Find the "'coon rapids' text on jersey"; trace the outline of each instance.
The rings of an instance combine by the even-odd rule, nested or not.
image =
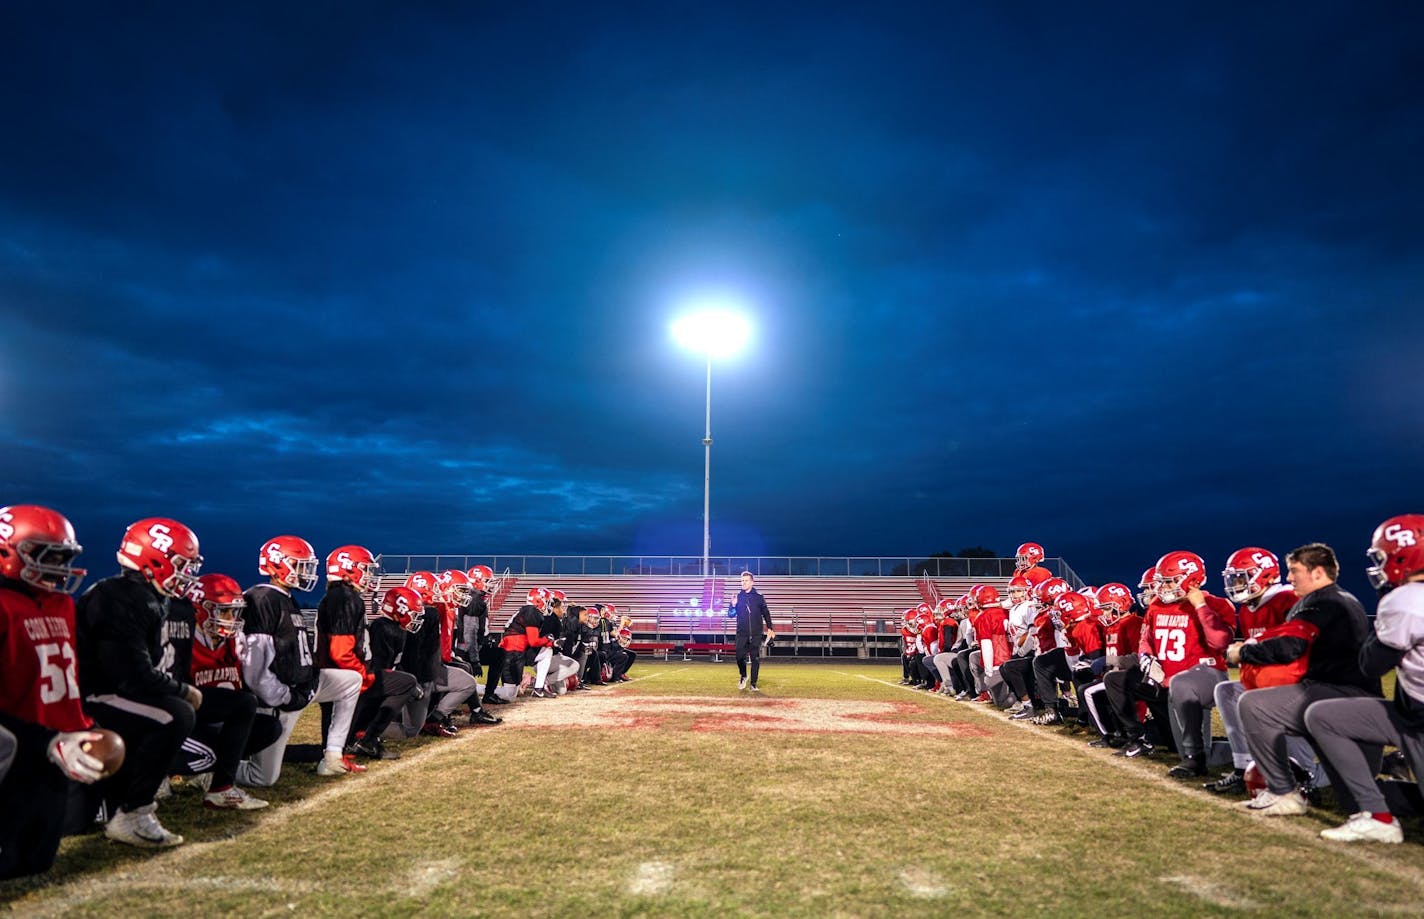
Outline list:
[[[0,711],[22,721],[56,731],[74,731],[87,729],[91,723],[82,710],[76,668],[74,602],[68,594],[38,590],[14,581],[0,582]]]
[[[197,632],[191,645],[191,683],[201,689],[214,688],[237,690],[242,688],[240,673],[241,661],[235,646],[237,635],[210,645],[213,640],[203,633]]]

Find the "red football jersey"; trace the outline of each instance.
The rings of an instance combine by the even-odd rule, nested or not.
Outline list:
[[[235,637],[230,637],[214,647],[208,647],[206,637],[195,631],[192,649],[190,673],[192,684],[201,689],[213,687],[237,690],[242,687],[240,673],[241,661],[235,646]]]
[[[1075,622],[1070,626],[1069,633],[1070,639],[1079,654],[1089,654],[1104,648],[1104,629],[1096,616],[1089,616]]]
[[[984,653],[983,663],[987,671],[990,666],[998,667],[1012,658],[1012,649],[1007,633],[1007,612],[998,606],[983,611],[975,625],[976,633],[979,637],[980,648]]]
[[[1104,646],[1107,654],[1113,656],[1136,653],[1140,639],[1143,620],[1138,615],[1129,614],[1121,617],[1104,631]]]
[[[1035,619],[1033,625],[1034,636],[1037,643],[1037,653],[1043,654],[1054,650],[1059,647],[1056,628],[1053,624],[1049,611],[1043,611]]]
[[[21,720],[61,732],[85,730],[93,723],[83,712],[77,676],[77,656],[74,645],[76,631],[74,602],[69,594],[41,591],[32,596],[18,591],[0,588],[0,709]]]
[[[1258,638],[1266,629],[1279,625],[1285,621],[1286,615],[1299,599],[1291,588],[1279,585],[1269,590],[1260,606],[1254,609],[1245,603],[1238,608],[1238,625],[1240,633],[1245,639]]]
[[[931,653],[934,649],[934,643],[939,640],[939,628],[932,623],[922,628],[920,633],[926,653]]]
[[[1157,659],[1163,668],[1165,686],[1175,674],[1204,663],[1224,672],[1227,668],[1223,647],[1208,646],[1196,612],[1191,603],[1185,599],[1173,604],[1166,605],[1155,602],[1150,605],[1146,614],[1139,648]],[[1206,603],[1217,615],[1229,630],[1234,631],[1236,623],[1236,608],[1227,599],[1205,594]]]
[[[454,629],[459,608],[452,604],[435,604],[440,613],[440,636],[441,660],[448,663],[452,660]]]

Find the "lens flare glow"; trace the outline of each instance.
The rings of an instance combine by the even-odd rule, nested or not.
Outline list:
[[[672,335],[679,345],[687,350],[717,358],[730,357],[742,350],[750,339],[751,331],[750,324],[744,316],[731,309],[719,307],[700,309],[679,318],[672,323]]]

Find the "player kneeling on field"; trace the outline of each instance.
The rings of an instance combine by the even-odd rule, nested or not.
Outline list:
[[[1397,679],[1393,703],[1371,698],[1336,699],[1316,702],[1305,711],[1305,723],[1314,742],[1321,751],[1338,801],[1351,816],[1344,825],[1320,832],[1323,838],[1344,842],[1367,841],[1401,843],[1403,831],[1391,811],[1396,809],[1376,782],[1380,746],[1395,745],[1402,751],[1417,781],[1424,784],[1424,515],[1403,515],[1387,520],[1377,528],[1368,552],[1370,581],[1381,596],[1372,634],[1366,640],[1358,660],[1366,677],[1374,678],[1397,667]]]
[[[191,684],[175,679],[161,667],[167,601],[186,595],[197,579],[201,563],[198,540],[191,529],[169,518],[148,518],[131,525],[122,537],[117,555],[122,571],[88,589],[77,604],[79,667],[79,684],[87,713],[100,725],[118,732],[129,751],[122,769],[100,787],[107,806],[116,807],[104,828],[108,838],[140,847],[170,847],[182,844],[182,837],[167,830],[157,821],[155,797],[182,744],[192,731],[203,694]]]
[[[71,781],[89,784],[99,779],[103,765],[83,748],[99,738],[82,707],[75,671],[75,608],[71,595],[86,572],[71,564],[81,551],[70,522],[52,509],[31,505],[0,507],[0,880],[45,872],[53,865],[62,833],[62,819]]]

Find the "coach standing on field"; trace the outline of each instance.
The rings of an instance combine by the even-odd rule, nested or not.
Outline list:
[[[740,673],[739,690],[748,689],[748,678],[747,663],[750,658],[750,689],[756,693],[759,670],[760,648],[763,637],[763,622],[767,638],[775,639],[775,630],[765,600],[754,588],[754,577],[748,570],[740,574],[741,589],[728,611],[728,618],[736,618],[735,648],[737,665]]]

